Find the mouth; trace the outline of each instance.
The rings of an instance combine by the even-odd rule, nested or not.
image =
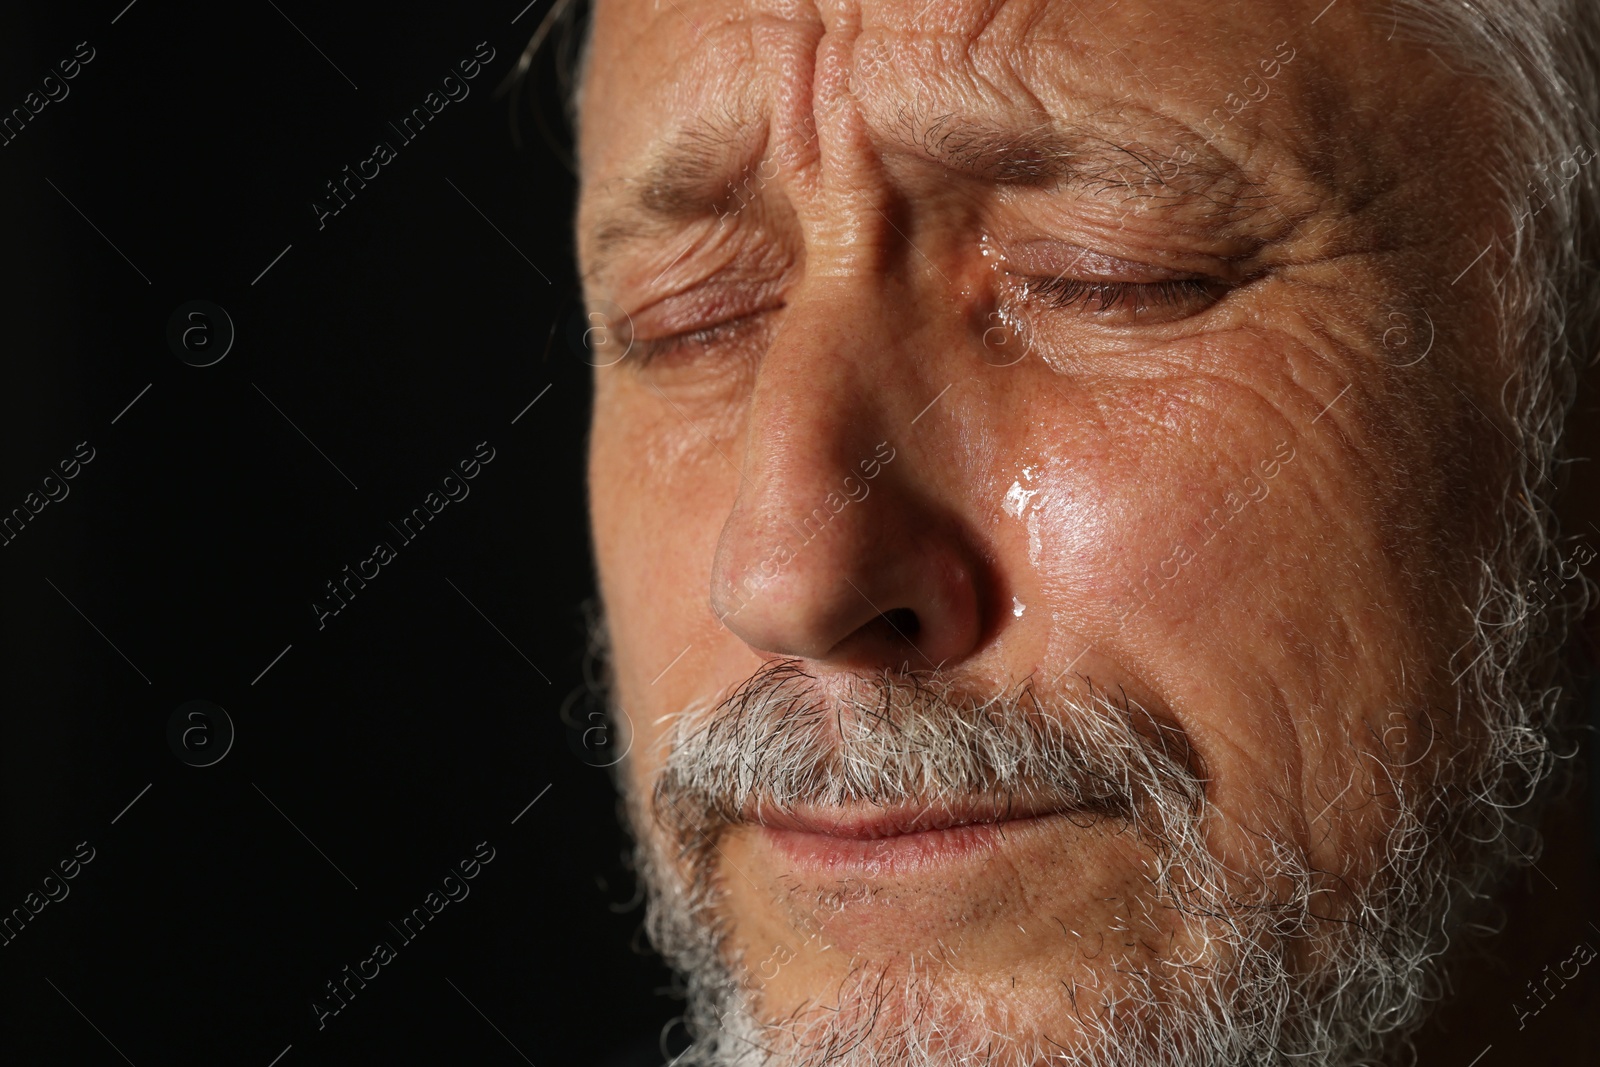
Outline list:
[[[750,810],[747,822],[754,825],[769,846],[798,871],[836,876],[851,874],[910,874],[984,860],[1000,849],[1025,848],[1043,835],[1066,828],[1069,820],[1081,827],[1090,819],[1113,814],[1110,810],[1088,811],[1080,801],[1070,804],[1057,797],[990,796],[904,803],[887,806],[857,804]]]

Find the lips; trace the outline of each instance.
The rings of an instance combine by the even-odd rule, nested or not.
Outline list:
[[[1057,796],[1013,797],[988,796],[880,806],[852,805],[833,807],[810,806],[782,809],[751,809],[748,819],[774,851],[798,871],[837,876],[848,874],[897,875],[937,872],[992,855],[999,848],[1023,848],[1054,828],[1058,831],[1068,816],[1089,817],[1092,813]]]
[[[782,810],[753,809],[747,821],[770,829],[859,841],[879,840],[978,825],[992,825],[1053,814],[1064,814],[1073,809],[1058,801],[1009,797],[989,797],[901,804],[888,807],[846,806],[831,808],[816,806]]]

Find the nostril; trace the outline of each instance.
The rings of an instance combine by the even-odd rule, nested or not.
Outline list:
[[[914,642],[919,633],[921,625],[917,612],[909,608],[895,608],[883,613],[880,617],[893,634],[908,642]]]

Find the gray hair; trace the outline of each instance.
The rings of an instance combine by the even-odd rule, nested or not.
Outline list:
[[[1600,352],[1600,164],[1600,5],[1591,0],[1393,0],[1395,35],[1423,48],[1439,48],[1455,69],[1488,85],[1497,106],[1488,119],[1503,132],[1483,166],[1483,177],[1494,183],[1503,220],[1511,224],[1510,247],[1503,250],[1506,274],[1494,281],[1501,301],[1499,351],[1521,355],[1518,372],[1503,384],[1501,400],[1525,463],[1499,487],[1497,503],[1506,520],[1503,542],[1486,548],[1478,570],[1476,643],[1457,657],[1466,664],[1457,697],[1460,710],[1488,717],[1489,741],[1466,777],[1466,801],[1455,818],[1482,847],[1456,871],[1463,906],[1482,894],[1498,872],[1537,859],[1536,800],[1555,766],[1575,683],[1565,646],[1574,623],[1594,600],[1594,585],[1584,578],[1568,583],[1554,600],[1543,603],[1516,579],[1544,574],[1557,566],[1560,534],[1553,498],[1563,468],[1561,446],[1565,418],[1576,397],[1578,379]]]

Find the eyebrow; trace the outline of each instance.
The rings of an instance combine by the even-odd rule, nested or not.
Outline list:
[[[1122,122],[1059,125],[1048,122],[1008,125],[950,114],[927,119],[902,110],[883,133],[886,148],[895,148],[953,174],[1001,186],[1040,188],[1074,185],[1103,193],[1117,190],[1173,198],[1194,195],[1229,178],[1248,186],[1240,171],[1197,138],[1189,143],[1154,148],[1141,139],[1150,133],[1143,124]],[[636,187],[621,208],[607,213],[593,230],[597,266],[623,246],[664,239],[681,224],[715,214],[766,151],[766,124],[742,123],[729,117],[711,118],[701,116],[672,136],[630,185]],[[1157,136],[1162,142],[1179,140],[1168,132]]]
[[[665,145],[643,174],[639,194],[643,206],[653,213],[669,218],[702,211],[714,200],[715,193],[759,160],[765,149],[767,140],[765,123],[741,122],[730,116],[712,117],[701,116],[685,127]]]
[[[1032,124],[997,124],[988,120],[949,114],[929,119],[902,111],[886,132],[891,141],[904,150],[951,173],[1004,186],[1047,188],[1068,185],[1099,193],[1124,193],[1174,201],[1205,196],[1219,185],[1230,184],[1241,190],[1257,185],[1200,133],[1153,112],[1145,120],[1106,116],[1073,122],[1040,121]]]
[[[1027,126],[1003,126],[946,114],[927,122],[903,111],[888,132],[901,147],[953,173],[1002,185],[1049,186],[1092,172],[1103,177],[1137,163],[1155,184],[1166,185],[1157,168],[1146,158],[1103,137],[1080,131],[1063,131],[1048,122]]]
[[[606,258],[620,246],[667,236],[675,225],[714,214],[736,184],[759,160],[767,141],[765,124],[741,122],[729,116],[698,116],[668,139],[636,178],[624,179],[631,188],[621,209],[608,212],[594,229],[596,259]]]

